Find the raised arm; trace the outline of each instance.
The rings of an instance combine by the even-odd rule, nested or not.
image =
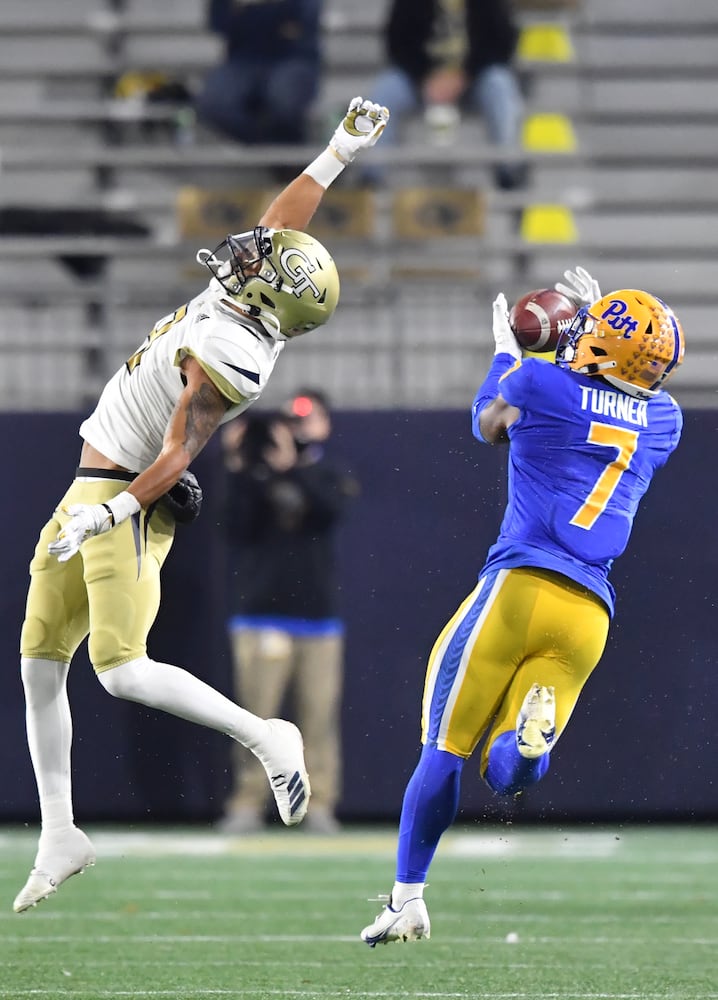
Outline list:
[[[304,230],[313,216],[327,188],[360,151],[374,145],[389,121],[389,109],[356,96],[350,103],[347,113],[339,124],[325,150],[273,200],[259,221],[260,225],[273,229],[291,229]]]
[[[508,441],[508,428],[520,415],[518,408],[506,402],[500,394],[499,385],[502,376],[521,360],[522,352],[509,323],[507,302],[504,294],[500,293],[494,301],[492,308],[492,330],[495,343],[495,353],[494,360],[488,373],[474,400],[472,408],[472,430],[475,437],[489,444],[503,443]]]

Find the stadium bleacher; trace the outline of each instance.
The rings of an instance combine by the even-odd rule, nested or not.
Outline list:
[[[690,347],[674,392],[686,404],[714,405],[718,373],[710,322],[718,301],[715,280],[718,146],[715,142],[718,20],[712,0],[676,7],[665,0],[626,5],[616,0],[525,0],[517,5],[523,30],[534,32],[519,63],[530,117],[562,126],[563,145],[546,129],[513,153],[531,166],[527,188],[509,193],[494,190],[488,178],[496,156],[475,122],[463,122],[452,147],[420,146],[411,124],[401,151],[371,150],[391,168],[391,184],[363,201],[361,228],[342,203],[339,184],[333,210],[318,218],[343,276],[343,302],[329,332],[293,344],[292,364],[279,367],[271,391],[278,399],[295,381],[319,381],[347,407],[410,405],[419,393],[424,406],[465,406],[490,350],[489,322],[491,299],[502,288],[511,299],[531,287],[554,283],[564,268],[580,262],[596,273],[604,287],[643,286],[668,299],[685,322]],[[43,408],[79,406],[139,341],[157,317],[201,288],[203,275],[192,259],[202,239],[184,234],[181,193],[193,184],[231,202],[232,192],[246,187],[274,193],[269,167],[306,164],[323,142],[348,97],[366,91],[381,62],[382,2],[333,2],[325,17],[326,75],[315,115],[316,143],[310,147],[245,148],[224,142],[196,127],[184,106],[119,95],[123,75],[153,72],[191,87],[218,56],[218,41],[204,29],[202,0],[124,0],[30,0],[0,9],[0,259],[2,408],[25,409],[39,406],[29,373],[41,368]],[[451,212],[429,213],[448,220],[443,236],[396,208],[418,189],[420,199],[447,199],[446,191],[481,195],[474,225],[459,232]],[[88,215],[88,227],[67,233],[18,232],[18,208],[37,217],[56,209],[79,209]],[[529,210],[545,227],[523,225]],[[557,208],[570,225],[556,228]],[[68,366],[59,384],[57,358]]]

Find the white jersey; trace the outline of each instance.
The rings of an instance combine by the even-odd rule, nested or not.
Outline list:
[[[218,282],[212,281],[206,289],[187,304],[159,320],[139,349],[107,383],[94,411],[80,426],[80,436],[117,465],[139,473],[153,463],[160,453],[169,421],[184,387],[179,366],[184,357],[193,356],[231,406],[222,422],[228,421],[249,407],[262,393],[284,344],[271,338],[260,324],[241,313]]]

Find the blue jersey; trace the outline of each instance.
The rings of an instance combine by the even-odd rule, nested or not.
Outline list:
[[[489,550],[484,571],[530,565],[559,572],[585,586],[598,595],[613,614],[615,593],[607,578],[614,559],[625,550],[639,503],[646,491],[656,470],[664,464],[679,442],[683,418],[678,404],[665,390],[648,400],[637,399],[594,377],[579,375],[538,359],[526,359],[510,368],[500,379],[498,389],[503,398],[522,412],[509,429],[509,459],[508,502],[497,543]]]

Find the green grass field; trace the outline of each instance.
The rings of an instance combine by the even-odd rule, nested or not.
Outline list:
[[[12,914],[12,899],[27,875],[34,853],[34,837],[23,830],[0,829],[0,998],[226,998],[268,1000],[352,997],[361,1000],[480,998],[484,1000],[654,1000],[716,1000],[718,996],[718,830],[688,828],[547,829],[457,827],[445,836],[433,867],[426,897],[432,921],[432,940],[367,948],[357,936],[382,907],[368,899],[390,889],[393,879],[394,831],[349,830],[334,838],[317,838],[298,830],[271,829],[266,835],[238,840],[196,830],[88,829],[98,851],[98,865],[84,875],[69,880],[54,897],[23,915]]]

